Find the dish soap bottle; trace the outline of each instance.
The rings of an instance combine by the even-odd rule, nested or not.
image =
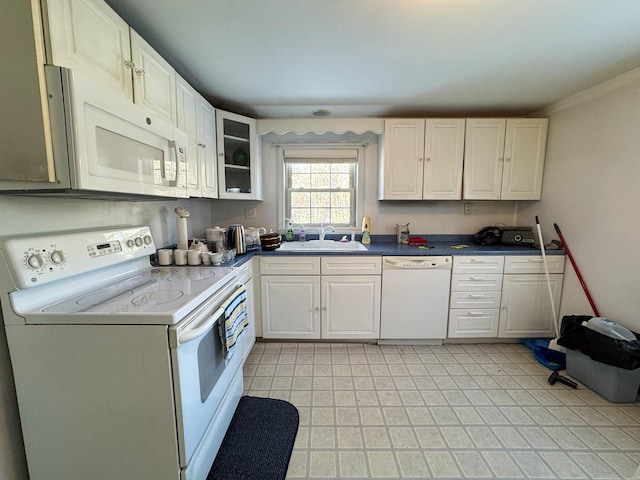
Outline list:
[[[367,215],[363,218],[362,229],[362,236],[361,243],[366,245],[371,243],[370,234],[370,219]]]
[[[306,231],[304,227],[301,223],[298,236],[299,241],[302,242],[306,241]]]
[[[285,239],[288,243],[289,242],[294,240],[294,236],[292,220],[290,219],[285,218],[286,221],[288,221],[288,228],[285,235]]]

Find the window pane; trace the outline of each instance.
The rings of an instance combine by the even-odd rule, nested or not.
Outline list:
[[[306,164],[304,159],[296,159],[296,163],[285,163],[287,188],[286,211],[285,216],[292,219],[294,223],[309,226],[316,226],[320,224],[333,224],[337,226],[356,226],[354,217],[355,213],[356,177],[357,164],[351,163],[346,163],[340,160],[335,162],[320,157],[311,159]]]
[[[317,224],[324,223],[328,223],[331,221],[330,208],[315,208],[311,210],[311,223]]]
[[[311,192],[310,197],[310,202],[311,206],[316,207],[331,207],[331,196],[330,192]]]
[[[291,168],[291,172],[294,173],[310,173],[311,169],[310,164],[302,163],[294,163],[289,165],[289,168]]]
[[[303,208],[291,208],[291,218],[294,224],[311,224],[311,214],[310,209],[306,208],[302,209]]]
[[[350,173],[351,167],[352,169],[352,164],[344,163],[333,163],[335,164],[331,164],[331,173]]]
[[[350,192],[331,192],[331,205],[333,208],[340,207],[346,208],[350,208],[351,204],[351,196]]]
[[[311,194],[308,192],[291,192],[291,208],[297,208],[304,207],[309,208],[311,205]]]
[[[292,174],[290,177],[290,188],[297,189],[309,189],[311,186],[311,176],[308,174]]]
[[[328,163],[312,163],[311,166],[311,173],[314,174],[330,173],[330,169],[331,165]]]
[[[330,174],[312,174],[311,179],[311,188],[316,189],[326,189],[330,188],[330,178],[331,178]]]
[[[333,189],[347,189],[351,188],[350,182],[351,178],[350,174],[333,174],[331,177],[331,183],[330,187]]]
[[[350,209],[346,208],[333,208],[331,211],[331,223],[336,224],[350,224]]]

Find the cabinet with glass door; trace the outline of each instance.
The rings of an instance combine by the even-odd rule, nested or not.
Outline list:
[[[256,120],[251,118],[220,110],[216,110],[217,143],[218,153],[219,198],[228,199],[240,199],[261,200],[262,196],[261,187],[261,163],[258,151],[256,129]]]

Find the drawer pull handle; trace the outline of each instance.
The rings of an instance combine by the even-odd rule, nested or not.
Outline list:
[[[482,259],[478,259],[472,258],[470,260],[471,263],[487,263],[487,260]]]
[[[469,297],[475,299],[485,298],[485,295],[479,294],[469,294]]]
[[[541,259],[533,258],[529,258],[528,261],[534,263],[542,263],[543,260]]]
[[[470,280],[475,281],[484,281],[485,279],[485,277],[470,276]]]
[[[471,316],[482,316],[483,314],[482,312],[476,311],[470,311],[467,313]]]

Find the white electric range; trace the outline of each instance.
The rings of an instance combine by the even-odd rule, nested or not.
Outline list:
[[[80,478],[103,479],[205,480],[242,393],[242,366],[254,339],[249,333],[241,335],[240,352],[226,358],[219,326],[223,321],[223,302],[236,294],[243,281],[241,269],[222,267],[151,267],[149,257],[156,249],[148,227],[133,227],[6,239],[0,241],[0,299],[13,368],[28,465],[31,480]]]

